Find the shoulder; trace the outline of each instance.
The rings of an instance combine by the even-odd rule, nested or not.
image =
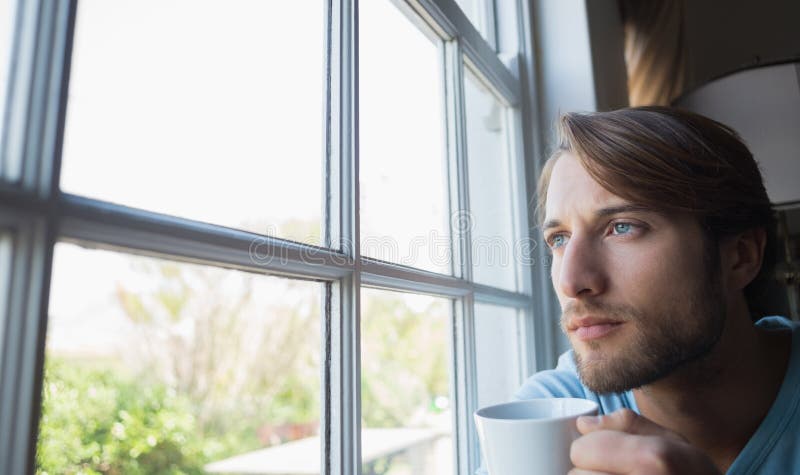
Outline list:
[[[567,373],[556,370],[546,370],[535,374],[527,379],[514,395],[514,399],[521,400],[540,398],[581,398],[585,396],[581,385],[578,379]]]
[[[762,329],[770,331],[791,331],[793,340],[789,364],[780,390],[772,406],[760,426],[737,458],[729,473],[752,473],[763,474],[786,473],[800,473],[800,454],[796,451],[800,441],[800,340],[797,336],[800,323],[788,319],[784,317],[770,316],[758,320],[755,325]]]
[[[520,388],[515,395],[515,399],[549,398],[570,397],[582,398],[586,397],[586,389],[580,381],[574,361],[572,349],[560,356],[557,367],[552,370],[546,370],[538,372],[527,379]]]
[[[560,356],[555,369],[540,371],[527,379],[522,385],[514,396],[517,399],[529,399],[545,397],[570,397],[585,398],[587,389],[581,382],[571,349]]]

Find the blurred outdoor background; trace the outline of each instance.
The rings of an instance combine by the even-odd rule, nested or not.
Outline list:
[[[206,464],[251,451],[318,436],[320,416],[320,344],[322,284],[257,275],[235,271],[59,244],[55,253],[37,463],[37,474],[201,474]],[[431,474],[451,463],[448,359],[449,301],[431,297],[368,289],[362,291],[362,424],[364,428],[431,428],[430,453],[438,461],[425,463]],[[412,462],[402,450],[370,461],[364,473],[410,475]],[[319,459],[319,452],[304,454],[306,458]]]

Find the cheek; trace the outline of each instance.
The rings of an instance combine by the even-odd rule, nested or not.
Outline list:
[[[701,269],[700,261],[693,261],[686,250],[669,246],[653,246],[648,248],[628,249],[624,252],[614,254],[614,268],[619,269],[615,279],[619,291],[623,292],[623,298],[635,302],[640,302],[650,306],[672,306],[691,294],[690,289],[695,285],[697,276]]]

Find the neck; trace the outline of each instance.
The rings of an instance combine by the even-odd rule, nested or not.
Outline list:
[[[712,459],[723,474],[756,430],[774,402],[786,372],[791,344],[791,334],[787,332],[772,332],[760,330],[754,327],[746,310],[728,315],[722,337],[710,354],[679,369],[668,376],[652,384],[633,391],[639,410],[647,418],[683,436],[693,445],[705,451]]]

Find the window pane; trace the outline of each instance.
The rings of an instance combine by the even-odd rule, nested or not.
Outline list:
[[[288,442],[319,447],[320,382],[320,284],[102,251],[88,250],[69,244],[56,245],[46,345],[42,411],[36,460],[38,474],[93,473],[223,473],[231,467],[242,473],[273,473],[284,466],[283,453]],[[312,460],[319,466],[319,457],[306,451],[299,460],[307,464]]]
[[[471,213],[473,277],[476,282],[517,291],[515,250],[518,243],[514,240],[513,218],[513,196],[509,152],[507,141],[506,109],[469,69],[465,67],[465,94],[470,203]]]
[[[520,329],[518,325],[517,310],[512,308],[476,303],[475,308],[475,340],[477,372],[478,408],[510,401],[520,385],[521,364],[520,345]]]
[[[4,176],[8,173],[6,169],[4,153],[6,110],[11,60],[11,54],[13,43],[13,37],[16,12],[16,0],[0,0],[0,177]]]
[[[453,472],[451,396],[449,375],[451,346],[450,301],[438,298],[369,289],[363,289],[362,294],[361,364],[362,372],[362,461],[364,474],[421,475],[444,475]]]
[[[67,191],[131,206],[315,244],[320,243],[323,178],[324,3],[319,1],[205,0],[80,0],[78,10],[63,153],[62,188]]]
[[[359,39],[360,55],[360,162],[362,254],[397,263],[450,274],[448,209],[442,102],[442,76],[439,46],[428,38],[388,0],[374,0],[359,3],[360,25]]]

